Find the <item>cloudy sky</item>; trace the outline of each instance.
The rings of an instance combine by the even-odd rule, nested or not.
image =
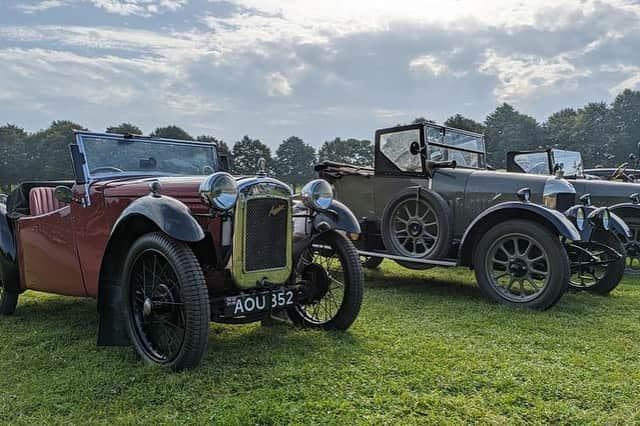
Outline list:
[[[127,120],[149,132],[159,125],[178,124],[193,134],[209,133],[233,141],[248,133],[274,147],[288,135],[298,135],[316,146],[335,136],[371,138],[375,128],[406,122],[420,115],[440,122],[456,112],[481,120],[503,100],[541,120],[555,110],[596,100],[610,101],[624,88],[640,89],[640,0],[578,1],[370,0],[0,0],[0,122],[14,122],[32,131],[45,127],[54,119],[72,119],[96,131]]]

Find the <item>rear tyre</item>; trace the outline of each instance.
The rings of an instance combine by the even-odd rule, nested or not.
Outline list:
[[[124,287],[124,297],[127,329],[133,346],[144,361],[177,371],[188,369],[197,366],[206,352],[210,315],[209,298],[203,274],[197,259],[191,249],[183,243],[174,240],[160,232],[145,234],[133,243],[125,260],[122,280]]]
[[[450,247],[451,233],[450,210],[447,204],[439,195],[428,190],[407,189],[401,193],[387,205],[384,211],[381,225],[383,241],[386,249],[396,255],[424,260],[431,259],[440,259],[446,256]],[[397,260],[398,264],[411,269],[428,269],[434,266],[414,262]]]
[[[626,265],[625,247],[618,237],[611,231],[596,230],[591,240],[605,245],[624,255],[619,260],[603,265],[597,265],[576,273],[572,274],[569,284],[571,288],[578,290],[583,290],[602,295],[606,295],[616,288],[624,276]],[[593,253],[597,257],[599,253]]]
[[[360,256],[362,267],[369,269],[377,269],[384,259],[382,258],[376,257]]]
[[[306,282],[305,291],[307,298],[304,303],[291,307],[287,310],[289,317],[293,323],[297,325],[329,330],[347,330],[356,319],[360,311],[364,290],[362,269],[358,253],[352,242],[342,235],[334,231],[328,231],[315,239],[302,255],[296,266],[296,275]]]
[[[553,306],[560,298],[566,290],[570,272],[568,256],[558,237],[543,226],[531,221],[523,220],[511,220],[496,225],[484,234],[475,248],[474,264],[477,282],[483,294],[492,301],[504,304],[543,310]]]
[[[17,304],[19,293],[15,291],[6,288],[1,271],[0,273],[0,316],[5,316],[12,315],[15,311]]]

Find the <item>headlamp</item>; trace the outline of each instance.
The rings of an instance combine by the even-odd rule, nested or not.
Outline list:
[[[199,190],[200,196],[203,201],[213,209],[221,211],[226,211],[234,207],[238,197],[238,192],[236,180],[229,174],[225,172],[217,172],[207,177],[201,184]]]
[[[585,210],[581,207],[576,210],[576,216],[575,221],[576,219],[576,225],[579,231],[583,231],[585,226],[585,218],[586,220]]]
[[[306,208],[322,211],[326,210],[330,207],[333,200],[333,191],[329,183],[322,179],[317,179],[307,183],[301,190],[301,196],[302,202]]]

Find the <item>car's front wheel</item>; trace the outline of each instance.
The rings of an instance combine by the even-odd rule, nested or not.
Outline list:
[[[352,242],[342,235],[333,231],[328,231],[314,240],[301,256],[296,267],[296,274],[304,286],[305,298],[301,303],[288,309],[289,317],[294,324],[324,329],[345,330],[351,326],[359,314],[363,297],[363,272],[357,251]]]
[[[19,295],[19,293],[10,289],[6,288],[1,271],[0,274],[0,316],[12,315],[15,311]]]
[[[621,258],[613,262],[585,267],[573,273],[570,280],[570,285],[573,289],[584,290],[597,294],[606,295],[616,288],[624,276],[626,265],[625,247],[618,237],[610,231],[596,230],[590,240],[604,245],[622,254]],[[595,250],[590,254],[600,260],[606,260],[607,253],[603,250]]]
[[[534,222],[525,220],[511,220],[496,225],[483,235],[475,249],[474,264],[477,280],[482,293],[491,300],[501,303],[537,309],[546,309],[554,305],[566,290],[570,272],[568,256],[558,237],[543,226]]]
[[[210,314],[209,298],[203,274],[197,259],[191,249],[183,243],[174,240],[162,233],[156,232],[141,236],[131,247],[126,258],[123,270],[124,296],[127,327],[132,344],[141,357],[147,362],[179,371],[197,366],[206,352]]]

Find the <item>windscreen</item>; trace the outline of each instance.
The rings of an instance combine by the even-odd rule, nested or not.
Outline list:
[[[120,138],[97,136],[85,136],[81,138],[86,160],[91,177],[110,176],[120,174],[180,175],[186,176],[193,175],[207,175],[216,171],[217,163],[215,145],[187,142]]]
[[[458,167],[481,168],[486,168],[484,136],[448,128],[439,128],[427,126],[425,129],[425,133],[427,141],[429,158],[434,161],[448,161],[455,160]]]
[[[580,152],[561,150],[557,149],[553,149],[552,152],[554,165],[556,165],[563,170],[565,176],[572,176],[581,175],[583,170],[583,165],[581,156]]]

